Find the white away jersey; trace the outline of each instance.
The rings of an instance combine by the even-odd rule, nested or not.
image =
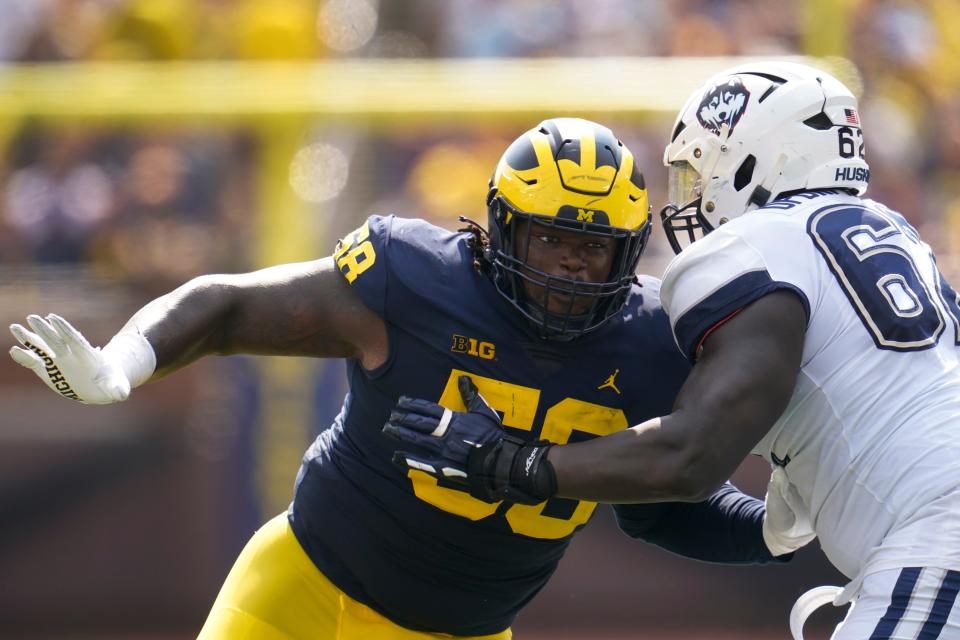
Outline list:
[[[661,295],[680,348],[693,359],[706,332],[736,311],[771,291],[788,288],[802,299],[808,316],[801,370],[788,408],[752,452],[780,465],[801,496],[827,557],[851,579],[877,570],[901,566],[936,566],[960,569],[960,373],[957,346],[960,342],[960,311],[956,295],[939,272],[929,248],[900,215],[875,202],[835,192],[811,192],[781,200],[729,222],[684,250],[666,269]]]

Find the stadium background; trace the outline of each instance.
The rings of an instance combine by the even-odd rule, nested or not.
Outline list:
[[[273,263],[318,257],[373,211],[418,216],[455,228],[458,213],[485,221],[483,199],[489,174],[505,144],[544,117],[566,113],[592,117],[611,126],[641,159],[655,212],[664,204],[666,178],[660,156],[674,113],[691,89],[739,56],[809,56],[850,82],[861,95],[873,195],[904,214],[934,246],[949,280],[960,283],[960,3],[956,0],[743,0],[383,0],[0,0],[0,321],[9,325],[30,312],[59,312],[101,344],[144,302],[201,273],[248,270]],[[195,634],[228,568],[255,526],[285,507],[302,450],[337,411],[344,389],[342,363],[234,357],[207,360],[136,392],[135,401],[108,407],[80,407],[57,397],[6,358],[0,359],[0,638],[39,638],[181,639]],[[786,638],[789,606],[808,587],[842,580],[812,547],[785,568],[723,568],[681,560],[619,534],[607,509],[599,509],[546,590],[523,612],[514,630],[522,638]],[[768,469],[755,459],[744,464],[735,478],[744,489],[762,496]],[[671,254],[658,229],[640,270],[659,275]],[[826,637],[838,614],[821,612],[808,637]]]

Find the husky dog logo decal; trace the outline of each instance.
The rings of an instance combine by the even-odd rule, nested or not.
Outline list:
[[[723,84],[715,86],[705,94],[697,110],[697,118],[702,126],[713,133],[719,135],[723,123],[728,123],[731,134],[745,110],[750,93],[739,78],[733,77]]]

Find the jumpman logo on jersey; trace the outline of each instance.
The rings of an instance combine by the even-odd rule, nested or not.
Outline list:
[[[622,394],[615,384],[615,380],[620,371],[618,367],[606,380],[604,383],[597,387],[597,390],[601,390],[605,388],[609,388],[615,391],[618,395]]]

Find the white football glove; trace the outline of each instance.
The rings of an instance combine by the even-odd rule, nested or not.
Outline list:
[[[771,553],[776,556],[793,552],[809,543],[815,536],[808,512],[797,490],[789,481],[782,467],[775,467],[772,472],[765,499],[766,513],[762,528],[763,539]]]
[[[14,361],[31,370],[49,387],[62,396],[87,404],[106,404],[124,401],[129,395],[132,387],[145,382],[153,373],[156,362],[152,347],[139,332],[128,330],[116,335],[104,349],[91,346],[80,332],[59,316],[51,314],[45,318],[35,315],[27,316],[27,322],[32,332],[19,324],[10,325],[10,330],[23,347],[15,346],[9,350]]]

